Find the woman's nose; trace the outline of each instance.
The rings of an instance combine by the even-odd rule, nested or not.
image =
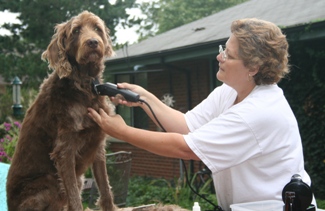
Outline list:
[[[216,60],[220,62],[223,62],[222,57],[221,59],[222,56],[220,52],[216,57]]]

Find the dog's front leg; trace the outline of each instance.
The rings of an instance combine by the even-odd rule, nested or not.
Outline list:
[[[92,169],[97,185],[99,190],[100,196],[98,203],[102,210],[103,211],[113,211],[117,210],[117,208],[114,203],[113,196],[113,194],[110,187],[107,173],[106,168],[106,164],[105,149],[100,149],[102,150],[98,150],[98,154],[93,164]]]
[[[76,155],[77,151],[71,142],[76,139],[70,136],[69,138],[62,139],[56,140],[56,144],[54,149],[50,156],[54,162],[59,176],[63,186],[63,191],[66,195],[68,202],[68,211],[79,211],[83,210],[83,206],[82,206],[80,193],[76,176]]]

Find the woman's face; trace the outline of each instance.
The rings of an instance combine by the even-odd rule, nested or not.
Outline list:
[[[253,76],[252,72],[248,72],[250,70],[244,66],[243,61],[239,58],[238,54],[239,44],[237,38],[233,35],[232,34],[226,43],[225,53],[227,56],[225,62],[222,58],[221,52],[217,57],[216,57],[219,63],[219,69],[217,73],[217,79],[222,82],[232,87],[237,90],[239,88],[243,86],[245,86],[246,83],[254,81],[253,77],[249,77],[249,73]]]

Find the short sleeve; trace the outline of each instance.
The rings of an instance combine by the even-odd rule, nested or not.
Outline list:
[[[196,129],[207,123],[218,116],[230,107],[231,107],[237,95],[234,89],[224,84],[216,88],[212,91],[208,97],[199,104],[185,114],[185,119],[189,129],[192,133]]]
[[[259,146],[253,132],[247,123],[238,115],[234,112],[228,111],[223,114],[215,118],[198,129],[184,136],[184,138],[190,148],[209,168],[212,172],[218,172],[239,164],[261,153]]]

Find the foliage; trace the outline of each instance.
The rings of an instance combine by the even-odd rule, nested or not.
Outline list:
[[[47,76],[49,70],[46,63],[41,60],[41,52],[34,46],[27,46],[27,45],[19,49],[15,49],[14,52],[0,55],[1,75],[5,78],[7,82],[10,82],[15,76],[19,76],[23,83],[24,88],[27,89],[31,88],[34,89],[38,88],[43,79]]]
[[[19,133],[21,126],[20,122],[17,121],[13,123],[5,122],[0,125],[0,162],[10,163],[13,156],[14,152],[18,139]]]
[[[247,0],[206,0],[202,1],[194,0],[159,0],[155,1],[144,2],[140,7],[141,11],[148,17],[142,20],[140,28],[138,31],[141,40],[154,35],[159,34],[191,22],[202,18],[227,8],[246,1]]]
[[[317,207],[321,209],[325,209],[325,200],[316,199]]]
[[[111,30],[111,36],[113,41],[116,39],[115,32],[117,24],[123,27],[129,27],[140,24],[143,26],[141,31],[145,30],[147,34],[155,34],[152,27],[154,25],[161,25],[160,33],[178,26],[211,14],[227,7],[245,1],[243,0],[222,0],[196,1],[192,0],[164,1],[145,3],[141,6],[143,10],[148,17],[144,21],[140,18],[133,18],[127,13],[126,8],[131,8],[140,7],[134,0],[116,0],[114,4],[106,0],[83,1],[81,5],[71,0],[30,1],[23,0],[3,0],[0,6],[0,10],[7,10],[21,14],[17,17],[22,24],[6,24],[2,26],[12,32],[12,36],[0,36],[0,72],[7,82],[10,82],[15,76],[19,76],[23,83],[22,89],[37,89],[43,80],[49,73],[46,62],[41,61],[41,54],[45,49],[51,38],[55,24],[60,23],[67,20],[73,16],[86,9],[100,16]],[[8,101],[1,101],[6,109],[2,111],[1,116],[8,113],[3,111],[8,110]],[[122,47],[116,44],[116,48]],[[181,14],[178,12],[181,8]],[[147,21],[152,22],[149,25]],[[161,12],[160,8],[164,9]]]
[[[164,179],[156,179],[145,177],[139,177],[135,176],[131,178],[129,184],[129,188],[127,202],[127,206],[131,207],[154,203],[155,204],[176,204],[184,208],[191,210],[193,205],[194,201],[198,201],[200,204],[202,210],[212,209],[212,205],[211,205],[204,200],[196,196],[191,190],[188,185],[185,181],[178,180],[172,181],[168,181]],[[216,204],[217,204],[215,195],[208,187],[212,180],[209,180],[200,190],[199,188],[199,193],[202,194],[207,198]],[[193,178],[191,181],[191,186],[193,186],[195,181]]]
[[[0,36],[0,66],[1,74],[8,82],[15,76],[19,76],[24,84],[34,89],[38,87],[44,77],[46,77],[48,68],[46,63],[41,61],[41,54],[46,48],[54,32],[54,28],[55,24],[63,22],[84,10],[88,10],[100,16],[105,22],[111,32],[111,37],[114,42],[115,38],[115,27],[121,22],[124,27],[133,25],[128,21],[129,15],[126,11],[126,8],[134,7],[135,0],[116,0],[113,5],[108,0],[82,1],[77,2],[72,0],[54,0],[44,1],[36,0],[32,1],[22,0],[3,0],[0,6],[0,10],[7,10],[21,14],[17,17],[22,24],[5,24],[3,27],[9,30],[13,36]]]
[[[13,102],[12,99],[12,87],[8,87],[5,94],[1,94],[0,97],[0,122],[8,121],[9,118],[9,121],[12,117],[13,112],[12,107]],[[21,103],[23,107],[22,108],[23,113],[26,113],[27,109],[30,107],[37,95],[38,91],[37,89],[29,88],[22,88],[21,91]],[[15,117],[16,119],[21,120],[22,120],[24,116],[19,116],[21,117]],[[26,86],[28,87],[28,85],[23,84],[23,87]]]
[[[146,204],[156,203],[160,203],[164,201],[166,203],[170,203],[172,200],[172,194],[170,190],[170,185],[166,180],[166,183],[160,181],[160,184],[157,179],[157,181],[149,178],[143,177],[133,177],[129,183],[128,191],[128,195],[127,202],[128,206],[136,206]]]
[[[298,42],[292,43],[290,50],[291,58],[291,73],[288,79],[282,81],[280,85],[283,89],[286,96],[294,112],[298,122],[302,140],[305,160],[305,167],[312,180],[312,187],[316,197],[320,199],[325,199],[325,185],[323,175],[325,175],[325,147],[324,143],[325,137],[325,97],[325,73],[324,69],[325,65],[325,51],[323,47],[325,44],[323,40],[318,42]]]
[[[12,12],[16,12],[20,13],[19,18],[22,24],[15,24],[6,26],[13,34],[23,38],[27,43],[33,43],[44,50],[53,34],[53,28],[55,24],[63,22],[78,14],[84,10],[90,11],[96,14],[102,18],[111,31],[112,39],[115,40],[115,28],[120,21],[123,20],[128,19],[129,15],[125,9],[134,7],[135,0],[116,0],[113,4],[106,0],[85,1],[61,0],[50,0],[46,1],[36,0],[32,1],[22,0],[8,0],[3,4],[2,4],[0,9],[3,10],[7,9]],[[122,22],[127,25],[127,21]]]
[[[178,183],[168,181],[163,179],[157,179],[145,177],[134,176],[130,178],[129,184],[129,188],[127,202],[127,207],[131,207],[154,203],[156,204],[160,203],[165,204],[176,204],[184,208],[191,210],[193,205],[194,201],[198,201],[201,207],[201,210],[213,210],[211,205],[202,199],[196,198],[193,199],[194,194],[186,184],[179,184],[176,186],[174,185]],[[205,193],[205,197],[209,200],[216,204],[217,204],[216,197],[214,193],[206,189],[200,193]],[[318,208],[325,209],[325,200],[316,199]],[[205,188],[209,183],[211,181],[206,181]],[[178,195],[178,199],[175,201],[175,195]],[[181,185],[181,190],[179,190],[179,185]]]
[[[2,94],[0,94],[0,123],[4,122],[9,115],[13,113],[12,106],[13,105],[12,94],[7,92],[8,93]]]
[[[244,2],[244,0],[208,0],[204,1],[190,0],[160,0],[144,3],[140,8],[148,18],[143,20],[130,18],[125,9],[135,7],[134,0],[118,0],[113,4],[106,0],[85,1],[79,2],[68,0],[31,1],[23,0],[2,0],[0,6],[0,11],[7,10],[21,13],[19,18],[23,24],[4,25],[14,34],[10,36],[0,36],[0,71],[8,83],[16,75],[20,77],[23,82],[23,96],[29,89],[36,90],[47,73],[46,63],[40,60],[41,53],[49,42],[53,33],[54,25],[68,19],[82,10],[87,9],[99,15],[106,23],[111,30],[112,39],[115,40],[115,28],[119,23],[123,26],[130,26],[134,24],[141,24],[139,31],[141,38],[158,34],[214,13],[238,3]],[[314,42],[296,42],[292,39],[290,45],[292,72],[288,79],[283,80],[280,84],[297,118],[303,143],[306,164],[306,168],[313,181],[313,190],[317,198],[325,199],[325,184],[322,179],[325,174],[325,152],[324,148],[325,132],[325,79],[325,59],[324,41]],[[129,200],[141,204],[150,200],[159,201],[165,200],[172,202],[177,200],[176,187],[165,180],[165,185],[158,186],[159,191],[152,190],[155,195],[150,195],[151,188],[157,187],[158,182],[153,182],[152,187],[139,187],[134,192],[138,196]],[[11,111],[11,94],[0,95],[0,123],[4,120]],[[31,97],[24,97],[23,104],[25,111],[28,107]],[[188,190],[183,183],[181,187],[184,192]]]

